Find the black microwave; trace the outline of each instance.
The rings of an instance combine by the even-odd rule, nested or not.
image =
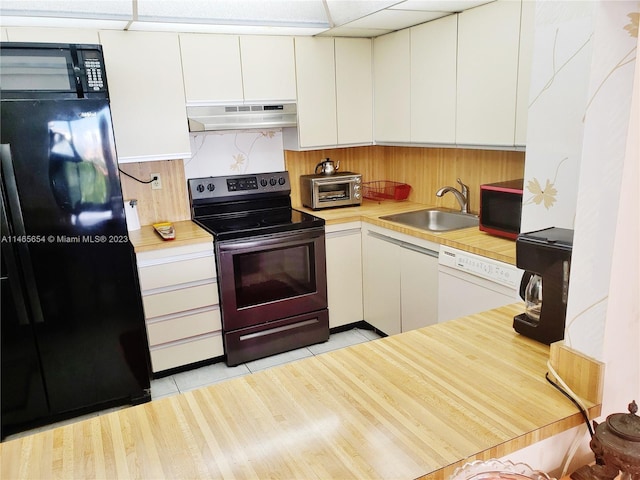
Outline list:
[[[480,186],[480,205],[479,226],[480,230],[490,234],[511,239],[516,239],[520,231],[522,207],[523,189],[524,179],[517,179],[508,181],[489,184],[484,184]]]
[[[108,91],[101,45],[82,44],[33,43],[13,42],[0,42],[0,92],[3,99],[66,99],[83,98],[108,99]]]

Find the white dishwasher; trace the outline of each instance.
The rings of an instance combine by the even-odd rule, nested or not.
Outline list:
[[[452,319],[488,310],[516,302],[521,300],[519,293],[520,282],[524,271],[512,265],[449,247],[441,244],[438,265],[438,322],[442,322]]]

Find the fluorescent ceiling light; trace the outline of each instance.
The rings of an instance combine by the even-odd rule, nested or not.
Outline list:
[[[53,17],[110,20],[120,20],[127,21],[133,18],[133,0],[13,0],[2,0],[0,4],[0,13],[3,17],[1,21],[4,25],[7,17],[11,16],[34,17]]]
[[[2,15],[2,27],[42,27],[65,28],[70,28],[114,30],[124,30],[130,22],[127,20],[109,20],[87,19],[38,16],[27,16],[29,17]]]
[[[188,1],[174,0],[138,0],[138,21],[170,22],[205,23],[219,25],[233,25],[328,28],[330,26],[324,6],[321,0],[218,0],[192,0]]]
[[[220,25],[201,23],[187,23],[157,22],[139,21],[130,23],[128,30],[133,31],[164,31],[171,32],[204,33],[254,35],[277,35],[300,36],[310,36],[319,34],[327,30],[326,28],[294,27],[280,27],[252,25]]]

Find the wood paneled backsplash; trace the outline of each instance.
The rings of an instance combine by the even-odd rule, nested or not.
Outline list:
[[[412,188],[409,199],[416,202],[457,209],[459,206],[453,195],[447,194],[441,198],[436,197],[435,192],[440,188],[447,185],[459,188],[455,180],[459,177],[470,189],[470,211],[478,214],[479,204],[479,188],[480,184],[523,178],[525,153],[513,151],[446,148],[431,148],[384,146],[366,146],[362,147],[307,151],[285,151],[285,165],[290,174],[292,185],[292,200],[295,205],[300,205],[298,179],[300,175],[313,173],[315,166],[325,158],[330,158],[334,161],[340,161],[340,171],[352,171],[362,174],[364,182],[379,180],[390,180],[410,184]]]
[[[439,199],[434,193],[441,187],[447,185],[459,187],[455,179],[459,177],[470,187],[470,211],[478,213],[480,184],[523,178],[525,152],[466,149],[378,146],[355,147],[309,151],[285,151],[285,168],[289,171],[292,184],[292,203],[299,207],[299,175],[313,173],[316,165],[326,157],[340,162],[340,171],[351,171],[363,174],[363,181],[389,180],[411,184],[412,188],[409,199],[421,203],[458,209],[458,204],[450,193]],[[178,221],[191,219],[183,160],[166,160],[162,161],[122,164],[119,169],[141,180],[149,180],[152,173],[160,173],[162,181],[162,190],[152,190],[151,185],[139,183],[123,174],[120,175],[125,200],[137,199],[140,224],[147,225],[161,221]]]
[[[159,161],[121,164],[119,168],[123,171],[143,181],[149,181],[153,172],[161,175],[162,188],[154,191],[149,184],[144,184],[132,179],[121,173],[120,177],[123,191],[124,200],[138,199],[138,214],[141,225],[148,225],[163,221],[178,221],[191,219],[187,189],[183,160],[165,160]]]

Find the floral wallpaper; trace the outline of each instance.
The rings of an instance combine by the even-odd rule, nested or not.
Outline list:
[[[190,140],[192,157],[184,162],[186,178],[229,175],[249,173],[258,173],[284,170],[284,154],[282,132],[279,128],[269,130],[243,130],[190,133]]]
[[[579,171],[584,141],[584,125],[594,101],[615,77],[633,71],[637,47],[630,42],[627,49],[622,51],[608,63],[602,74],[588,90],[592,64],[595,9],[599,2],[546,2],[545,7],[537,10],[533,74],[530,93],[528,135],[525,175],[525,194],[523,200],[523,231],[531,231],[552,226],[574,229]],[[639,13],[633,10],[638,2],[619,2],[616,15],[621,19],[621,12],[627,13],[620,28],[631,38],[638,38]],[[614,15],[614,6],[606,6],[608,13]]]
[[[527,147],[525,165],[525,191],[523,197],[522,231],[531,231],[553,226],[573,229],[577,196],[577,178],[580,166],[584,124],[583,119],[587,102],[589,73],[591,62],[595,2],[543,2],[543,7],[538,3],[536,10],[534,47],[528,111]]]

